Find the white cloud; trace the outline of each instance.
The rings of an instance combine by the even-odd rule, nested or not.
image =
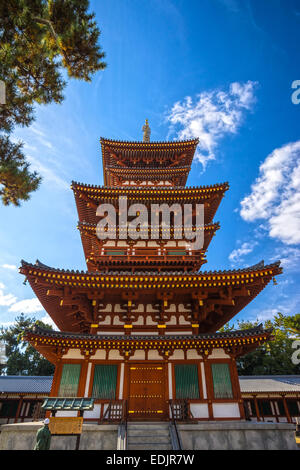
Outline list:
[[[195,100],[188,96],[181,102],[176,102],[167,116],[167,121],[171,122],[171,132],[175,131],[178,126],[180,130],[176,131],[178,139],[186,139],[199,138],[199,144],[197,150],[196,157],[202,164],[205,168],[207,162],[216,158],[216,152],[220,139],[227,134],[235,134],[242,123],[245,111],[250,110],[255,100],[254,95],[254,91],[257,85],[257,82],[248,81],[247,83],[241,83],[235,82],[231,84],[228,91],[215,90],[198,94]]]
[[[51,183],[55,183],[58,187],[65,190],[69,190],[69,183],[59,176],[56,171],[55,171],[51,168],[50,167],[43,164],[36,158],[31,155],[27,155],[28,160],[31,165],[31,169],[37,171],[37,173],[41,175],[44,179],[45,180]]]
[[[49,315],[47,315],[43,317],[39,320],[42,321],[44,323],[49,325],[53,327],[53,329],[58,331],[58,327],[57,326],[54,322]]]
[[[289,246],[284,246],[275,250],[275,254],[271,261],[275,261],[279,259],[280,259],[281,263],[282,266],[287,269],[292,270],[299,270],[300,262],[300,248],[293,247]]]
[[[1,265],[1,268],[10,270],[15,271],[17,270],[17,266],[8,264],[5,264]]]
[[[5,285],[4,284],[0,282],[0,306],[10,306],[16,302],[17,298],[12,294],[4,294]]]
[[[242,200],[240,214],[243,219],[250,222],[260,219],[265,219],[267,223],[267,227],[270,237],[279,239],[284,243],[289,245],[300,243],[300,140],[295,142],[287,144],[273,151],[260,166],[259,171],[259,175],[251,187],[251,193]]]
[[[38,299],[34,298],[32,299],[27,299],[13,303],[9,309],[10,312],[19,313],[23,313],[25,314],[37,312],[44,310]]]
[[[229,259],[232,263],[236,263],[240,261],[243,257],[244,256],[252,252],[254,248],[257,243],[255,242],[250,242],[252,243],[246,242],[244,242],[241,246],[241,247],[236,249],[231,252],[229,256]]]

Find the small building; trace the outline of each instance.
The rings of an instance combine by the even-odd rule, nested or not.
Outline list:
[[[296,418],[300,416],[300,375],[266,375],[264,376],[240,376],[239,379],[241,391],[244,402],[246,418],[256,421],[279,422],[291,422],[296,423]]]
[[[44,413],[41,407],[43,402],[50,392],[53,378],[52,376],[0,376],[0,424],[6,424],[30,421],[34,421],[42,418]]]

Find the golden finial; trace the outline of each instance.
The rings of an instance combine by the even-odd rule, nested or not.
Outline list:
[[[150,140],[151,130],[149,126],[148,119],[146,119],[145,122],[145,124],[142,129],[143,131],[143,142],[150,142]]]

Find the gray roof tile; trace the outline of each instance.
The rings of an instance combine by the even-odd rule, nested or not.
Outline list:
[[[53,377],[51,376],[0,376],[0,393],[50,393]]]

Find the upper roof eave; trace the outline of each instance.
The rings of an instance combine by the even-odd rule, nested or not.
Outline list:
[[[110,272],[106,273],[81,271],[77,270],[67,270],[49,267],[37,260],[35,264],[29,263],[21,259],[21,265],[20,270],[27,268],[31,268],[37,270],[43,270],[51,272],[63,274],[77,274],[91,276],[95,275],[103,277],[110,276],[130,276],[134,277],[139,276],[154,276],[158,277],[169,276],[184,277],[197,276],[228,275],[233,275],[245,273],[249,273],[264,270],[268,270],[276,268],[281,272],[282,268],[280,267],[281,261],[274,262],[268,265],[265,265],[263,260],[255,265],[249,267],[233,270],[206,271],[188,272],[146,272],[144,271],[140,273],[138,272],[133,273],[131,272]]]
[[[142,340],[161,341],[179,340],[214,339],[225,339],[264,335],[271,335],[273,330],[272,328],[264,329],[262,323],[249,329],[241,330],[227,331],[212,333],[200,333],[191,337],[191,335],[172,335],[172,339],[167,335],[160,336],[148,335],[138,336],[140,335],[100,335],[88,333],[64,332],[42,328],[36,325],[35,325],[30,329],[25,330],[25,334],[33,334],[37,336],[48,336],[60,338],[72,337],[72,338],[97,340],[101,341],[110,340],[118,341],[118,340],[134,342]]]
[[[100,137],[100,143],[104,145],[111,145],[133,147],[149,147],[147,148],[156,147],[170,146],[174,147],[179,146],[192,145],[197,146],[199,142],[199,138],[192,139],[179,141],[153,141],[149,142],[139,141],[126,141],[111,139]]]
[[[121,188],[113,186],[109,187],[104,185],[93,185],[72,181],[71,184],[71,189],[76,190],[74,189],[81,190],[105,190],[105,191],[109,190],[118,192],[121,191],[125,191],[129,190],[133,191],[140,190],[147,191],[151,191],[155,190],[157,192],[162,190],[175,191],[183,191],[188,192],[188,191],[211,190],[216,190],[221,189],[225,190],[225,191],[229,189],[229,182],[218,183],[213,185],[197,186],[193,186],[173,187],[169,186],[163,187],[148,187],[144,186],[138,187],[127,187],[125,186]]]

